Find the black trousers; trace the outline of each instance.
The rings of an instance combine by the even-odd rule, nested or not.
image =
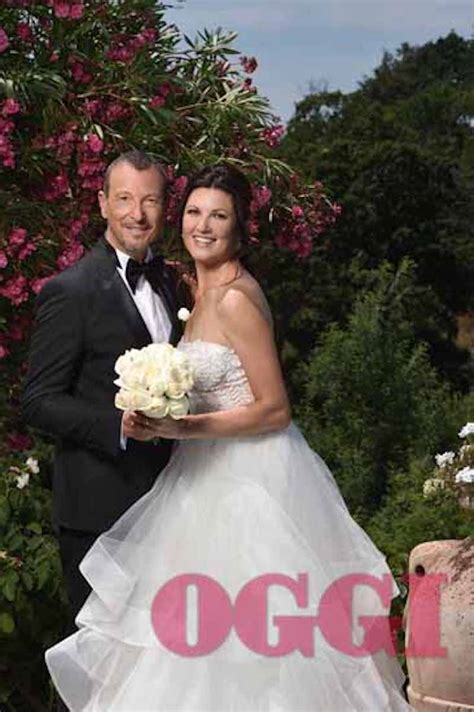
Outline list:
[[[80,572],[78,567],[81,560],[99,535],[96,533],[82,531],[60,527],[58,537],[60,553],[67,594],[69,599],[70,617],[67,630],[65,635],[70,635],[76,631],[74,620],[78,612],[84,603],[91,590],[90,586]]]
[[[67,626],[62,637],[66,637],[76,632],[75,618],[90,592],[91,588],[78,569],[78,565],[99,534],[60,527],[56,533],[58,540],[64,578],[69,604],[69,616]],[[68,708],[57,694],[53,706],[54,712],[68,712]]]

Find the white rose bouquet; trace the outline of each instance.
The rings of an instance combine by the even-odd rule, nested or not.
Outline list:
[[[118,409],[139,411],[151,418],[162,418],[168,415],[175,419],[183,418],[189,411],[189,402],[187,394],[193,385],[193,377],[191,365],[186,355],[167,343],[154,343],[140,349],[128,350],[118,358],[115,364],[115,371],[120,377],[113,382],[120,388],[115,398],[115,405]]]

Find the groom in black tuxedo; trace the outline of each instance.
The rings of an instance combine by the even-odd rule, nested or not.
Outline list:
[[[74,619],[91,589],[78,570],[78,564],[97,536],[111,526],[117,518],[150,488],[170,457],[171,441],[153,442],[153,434],[134,421],[134,413],[123,413],[114,407],[115,385],[114,362],[126,349],[142,347],[152,342],[169,341],[175,345],[180,335],[174,272],[158,257],[153,257],[150,246],[160,233],[166,209],[166,173],[163,167],[138,150],[120,156],[108,168],[99,200],[102,215],[107,222],[105,238],[77,263],[49,281],[38,296],[36,323],[31,345],[29,367],[22,403],[24,418],[27,423],[55,436],[57,440],[53,479],[53,520],[58,536],[68,597]]]

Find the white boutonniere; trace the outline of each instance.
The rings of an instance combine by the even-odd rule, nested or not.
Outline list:
[[[191,315],[190,311],[185,307],[181,307],[178,311],[177,313],[178,319],[184,322],[188,321]]]

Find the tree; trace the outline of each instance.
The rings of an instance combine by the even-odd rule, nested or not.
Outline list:
[[[396,272],[387,262],[378,269],[378,279],[373,289],[360,295],[345,327],[334,324],[324,333],[309,362],[302,370],[305,384],[297,415],[310,443],[327,461],[330,468],[334,472],[348,506],[363,523],[377,510],[386,494],[393,470],[406,471],[412,459],[421,458],[447,440],[459,424],[453,416],[457,411],[458,398],[453,396],[430,364],[425,344],[417,342],[409,315],[416,300],[416,284],[413,267],[406,259]]]
[[[415,319],[418,336],[430,344],[431,356],[439,371],[450,378],[456,387],[466,390],[469,384],[468,355],[454,346],[455,315],[473,308],[474,252],[473,228],[474,148],[474,42],[453,34],[420,47],[402,46],[395,56],[386,53],[374,76],[364,80],[358,90],[348,95],[324,91],[308,95],[298,104],[280,153],[306,174],[308,178],[318,175],[330,189],[336,190],[344,213],[332,232],[325,259],[347,284],[346,291],[349,301],[339,303],[341,319],[361,285],[360,276],[388,259],[396,267],[406,255],[415,262],[422,300]]]

